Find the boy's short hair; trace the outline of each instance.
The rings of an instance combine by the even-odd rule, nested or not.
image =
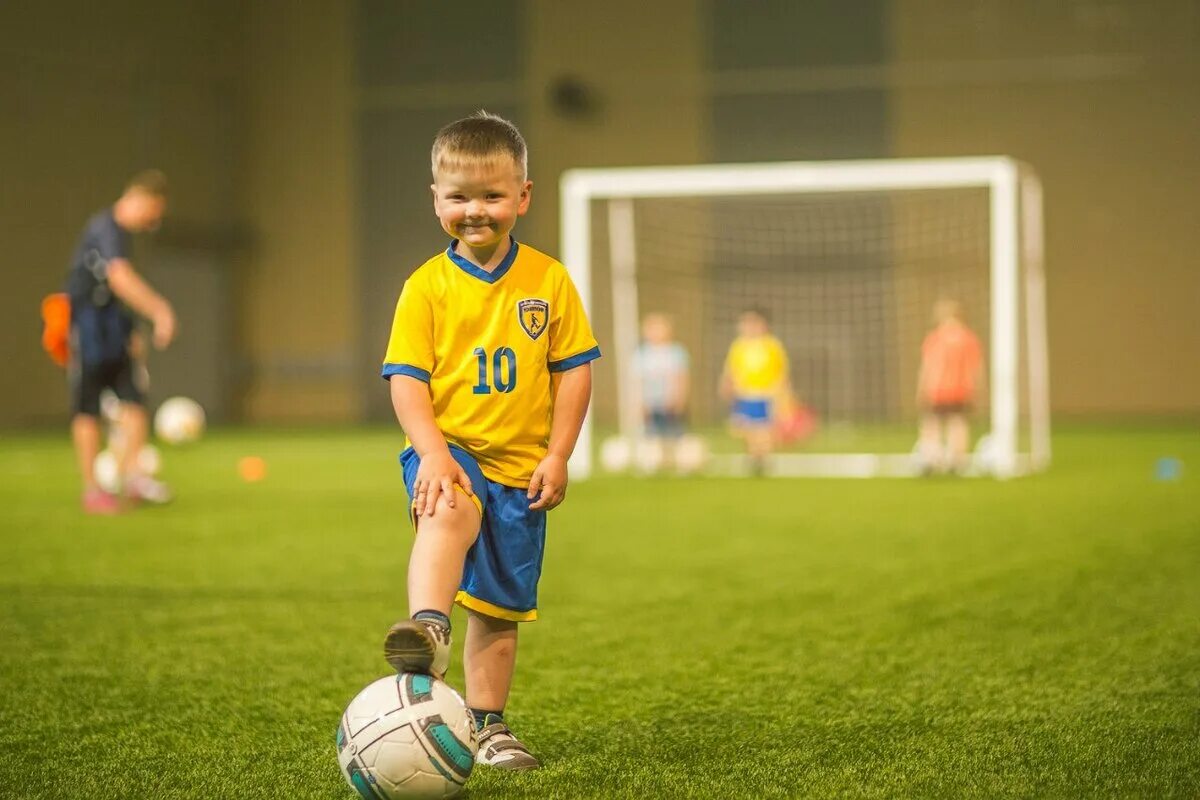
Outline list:
[[[449,124],[440,129],[434,140],[431,153],[432,167],[435,177],[439,168],[456,164],[466,160],[476,161],[489,159],[499,155],[509,155],[519,167],[523,180],[527,175],[527,147],[524,139],[515,125],[499,116],[482,110]]]
[[[765,324],[770,324],[770,318],[769,313],[765,307],[759,306],[751,306],[743,309],[740,316],[753,316],[758,318]]]
[[[125,192],[138,191],[161,198],[166,198],[168,189],[168,183],[166,175],[162,171],[155,169],[148,169],[136,173],[128,182],[125,188]]]
[[[935,302],[934,309],[934,319],[935,323],[940,323],[948,319],[955,319],[961,322],[964,322],[964,311],[961,303],[955,299],[947,297],[942,297]]]

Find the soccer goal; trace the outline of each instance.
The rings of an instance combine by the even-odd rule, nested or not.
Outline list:
[[[973,471],[1005,478],[1046,468],[1051,456],[1040,182],[1031,168],[1005,157],[783,163],[571,170],[561,180],[561,251],[610,359],[598,366],[597,393],[572,466],[576,476],[591,473],[597,432],[637,440],[643,428],[636,364],[640,319],[649,312],[665,312],[673,319],[676,338],[689,351],[691,378],[689,427],[707,440],[711,472],[737,474],[746,466],[725,426],[727,410],[717,393],[718,379],[741,312],[751,308],[762,310],[788,353],[793,390],[817,420],[812,434],[772,454],[768,473],[799,476],[906,476],[919,472],[913,453],[919,412],[915,390],[921,345],[938,299],[954,299],[983,345],[985,372],[972,414]]]

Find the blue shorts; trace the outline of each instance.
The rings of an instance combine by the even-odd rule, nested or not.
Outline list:
[[[766,425],[772,421],[772,402],[768,399],[755,399],[739,398],[734,400],[732,414],[734,424]]]
[[[537,619],[537,588],[543,560],[546,529],[546,510],[530,511],[525,489],[507,486],[486,479],[476,460],[463,449],[451,445],[450,452],[469,477],[482,520],[478,538],[467,553],[456,603],[465,608],[488,616],[511,621],[531,621]],[[420,459],[411,447],[401,452],[400,459],[405,485],[411,503]]]
[[[678,438],[684,434],[684,420],[682,415],[674,411],[650,409],[646,414],[645,422],[646,434],[651,437],[672,438]]]

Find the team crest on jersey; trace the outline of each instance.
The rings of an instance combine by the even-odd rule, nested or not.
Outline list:
[[[548,325],[548,316],[549,307],[546,301],[538,299],[524,299],[517,302],[518,318],[521,326],[531,339],[536,340],[543,334]]]

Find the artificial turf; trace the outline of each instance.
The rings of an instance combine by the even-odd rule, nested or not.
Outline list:
[[[516,775],[478,769],[470,781],[470,797],[1196,797],[1200,789],[1200,439],[1195,428],[1070,428],[1056,435],[1056,462],[1050,474],[1018,480],[781,480],[604,478],[572,485],[565,506],[553,512],[541,591],[542,620],[524,628],[509,720],[546,764],[540,772]],[[351,798],[334,760],[334,730],[342,707],[363,685],[387,672],[379,651],[383,631],[405,609],[403,579],[409,533],[397,465],[398,431],[378,430],[307,432],[217,431],[195,447],[165,452],[165,474],[179,493],[175,504],[104,520],[80,515],[68,444],[59,435],[0,438],[0,794],[11,797]],[[261,484],[240,482],[235,461],[248,453],[265,457],[270,474]],[[1179,481],[1155,481],[1155,461],[1165,455],[1182,459],[1186,470]]]

